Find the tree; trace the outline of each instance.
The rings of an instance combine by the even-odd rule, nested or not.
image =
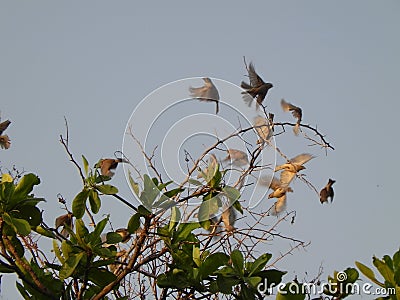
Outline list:
[[[82,188],[69,205],[61,196],[59,201],[65,206],[66,214],[57,217],[55,227],[44,223],[40,206],[44,199],[36,197],[32,192],[35,186],[41,183],[35,174],[3,173],[0,185],[0,272],[5,273],[15,273],[19,278],[16,286],[24,299],[100,299],[109,298],[122,299],[145,298],[166,299],[211,299],[224,298],[247,299],[261,299],[272,292],[272,288],[280,284],[286,272],[275,268],[275,263],[297,248],[307,246],[306,242],[278,233],[277,229],[282,222],[294,222],[296,211],[285,211],[286,193],[293,191],[289,185],[296,176],[318,194],[317,190],[300,172],[313,155],[301,154],[290,160],[273,142],[274,137],[286,135],[295,137],[287,128],[293,128],[296,135],[300,133],[303,138],[322,148],[326,153],[334,148],[317,128],[301,122],[302,109],[282,100],[284,110],[292,112],[297,122],[276,122],[273,113],[259,100],[257,107],[262,107],[253,125],[238,128],[230,134],[222,138],[218,138],[198,157],[193,159],[188,152],[186,159],[188,170],[186,178],[180,183],[169,181],[165,182],[155,163],[155,152],[147,153],[130,126],[127,131],[128,137],[139,146],[151,172],[144,174],[128,159],[108,160],[100,160],[92,166],[82,154],[82,163],[75,159],[68,142],[68,124],[66,136],[60,135],[60,141],[70,160],[76,167],[82,182]],[[271,149],[287,162],[274,170],[281,178],[264,177],[259,179],[261,185],[274,190],[269,197],[279,199],[266,211],[255,211],[243,204],[241,197],[248,186],[245,181],[268,167],[273,174],[273,167],[260,164],[260,157],[265,149]],[[97,216],[105,196],[114,197],[131,210],[132,214],[125,227],[109,232],[105,232],[106,225],[115,217],[111,214],[102,219]],[[131,167],[128,177],[131,187],[141,204],[134,205],[132,200],[120,196],[118,188],[111,184],[112,176],[111,169],[117,167],[119,162]],[[262,242],[285,238],[294,245],[279,257],[272,258],[271,253],[263,253]],[[295,280],[284,286],[275,299],[304,299],[307,292],[299,288],[303,285]],[[246,151],[220,148],[232,138],[241,138],[246,144]],[[52,240],[54,256],[37,244],[35,236],[41,236]],[[345,269],[346,279],[352,284],[358,277],[358,273],[354,268]],[[334,299],[342,299],[351,293],[325,290],[325,295],[330,295]],[[213,152],[225,151],[229,154],[222,164]],[[236,172],[237,180],[231,184],[226,179],[230,172]],[[275,215],[272,224],[266,226],[264,222],[269,215]],[[236,220],[248,215],[250,221],[244,225]],[[201,93],[201,99],[218,103],[219,99],[204,99],[206,93]],[[257,93],[243,96],[248,103],[249,96],[257,98]],[[333,283],[338,280],[335,273],[329,280]],[[250,75],[250,88],[256,84]],[[190,219],[182,217],[189,210]],[[85,222],[84,215],[90,221]]]

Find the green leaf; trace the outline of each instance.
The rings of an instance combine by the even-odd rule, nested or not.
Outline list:
[[[245,277],[244,280],[245,282],[254,288],[258,288],[257,287],[261,281],[262,279],[263,278],[256,276],[252,276],[254,277]]]
[[[116,275],[104,268],[91,268],[88,273],[88,279],[94,283],[98,286],[102,288],[112,282],[116,279]]]
[[[83,258],[84,254],[85,253],[81,252],[76,254],[71,254],[62,266],[62,267],[59,273],[60,280],[64,280],[71,276],[74,271],[82,258]]]
[[[225,277],[221,275],[218,275],[217,278],[216,283],[218,288],[216,289],[220,292],[224,294],[231,294],[233,286],[235,286],[240,283],[240,280],[236,278],[229,277]]]
[[[244,274],[244,259],[242,254],[241,251],[237,250],[233,250],[231,254],[231,258],[234,269],[237,271],[239,275],[243,276]]]
[[[101,234],[106,226],[109,219],[108,217],[100,221],[96,226],[94,230],[91,234],[91,239],[90,239],[93,244],[97,243],[100,239]]]
[[[122,236],[119,234],[115,232],[108,232],[106,236],[106,243],[111,244],[116,244],[121,242],[122,240]]]
[[[85,238],[89,233],[89,232],[84,223],[82,219],[77,219],[76,222],[76,237],[80,243],[82,245],[86,245],[85,241],[84,243]]]
[[[235,188],[230,186],[226,186],[222,189],[223,191],[231,202],[232,203],[233,203],[240,198],[241,195],[240,194],[239,190],[238,190]]]
[[[86,178],[88,175],[89,168],[89,164],[87,160],[83,154],[82,156],[83,165],[85,174]]]
[[[98,192],[95,190],[91,189],[90,191],[89,189],[89,201],[91,209],[91,211],[95,214],[97,214],[99,212],[101,205],[101,201],[99,197]]]
[[[394,286],[395,286],[394,275],[393,271],[387,266],[385,262],[379,259],[374,256],[373,259],[373,263],[385,280]]]
[[[16,281],[16,286],[18,290],[22,297],[26,300],[31,300],[32,298],[27,292],[25,287],[19,283],[17,282]]]
[[[145,207],[143,205],[139,205],[138,209],[138,213],[142,216],[147,216],[151,214],[151,211],[150,211]]]
[[[375,275],[372,269],[365,265],[360,262],[356,261],[355,264],[362,274],[372,281],[373,282],[382,287],[385,287],[384,283],[382,283],[376,279]]]
[[[199,222],[204,222],[209,220],[210,218],[210,216],[217,214],[219,208],[218,203],[218,198],[216,197],[214,197],[208,200],[205,200],[201,203],[198,214],[198,218]]]
[[[196,247],[195,245],[193,248],[193,260],[195,263],[197,267],[199,267],[201,263],[200,254],[200,248]]]
[[[88,197],[89,191],[86,189],[84,189],[76,195],[72,203],[72,211],[75,217],[78,219],[82,218],[85,212],[86,205],[86,201]]]
[[[267,254],[263,254],[252,263],[252,267],[251,267],[249,276],[252,276],[253,274],[262,270],[270,259],[271,259],[272,255],[273,254],[265,253]]]
[[[29,223],[25,220],[11,217],[9,214],[5,213],[3,213],[3,218],[6,223],[12,228],[14,229],[15,233],[22,234],[20,235],[26,236],[31,232],[31,228]]]
[[[260,271],[254,274],[264,279],[264,283],[268,284],[266,285],[268,286],[259,287],[266,290],[272,286],[277,286],[282,280],[283,275],[287,274],[286,273],[286,272],[273,269],[268,269],[270,270],[266,270]]]
[[[169,224],[169,231],[171,231],[176,227],[180,220],[181,219],[181,215],[180,211],[178,207],[175,206],[171,208],[171,218]]]
[[[31,191],[32,191],[34,186],[40,184],[40,178],[35,175],[31,173],[24,175],[18,183],[14,191],[14,193],[13,197],[20,199],[26,198]]]
[[[61,263],[64,264],[65,260],[62,256],[61,252],[58,246],[57,240],[53,239],[53,250],[56,256]]]
[[[140,225],[140,213],[135,213],[130,219],[128,223],[127,229],[130,234],[133,234],[139,229]]]
[[[132,189],[137,196],[139,196],[139,184],[132,178],[130,170],[129,169],[128,174],[129,182],[131,186]]]
[[[173,189],[164,193],[163,195],[169,198],[171,198],[184,191],[186,189],[179,188],[175,188],[177,189]]]
[[[179,225],[177,230],[174,234],[176,241],[179,241],[186,240],[186,239],[192,231],[200,227],[200,224],[198,223],[184,223]]]
[[[197,186],[202,186],[202,183],[200,181],[193,179],[190,178],[189,180],[189,184],[190,183]]]
[[[115,187],[111,185],[107,184],[102,184],[104,185],[97,185],[96,188],[97,190],[106,195],[111,195],[116,194],[118,193],[118,189]]]
[[[11,266],[4,264],[0,264],[0,273],[14,273],[15,271],[15,269]]]
[[[204,262],[200,265],[199,270],[200,275],[202,279],[206,278],[210,275],[214,273],[219,267],[224,265],[228,263],[229,259],[229,256],[224,253],[220,252],[212,254],[206,258]]]
[[[36,226],[33,230],[39,234],[43,236],[50,237],[48,238],[53,238],[53,239],[55,238],[55,234],[51,231],[46,229],[41,226]]]
[[[40,210],[37,207],[28,205],[23,205],[14,210],[11,214],[13,218],[23,219],[27,221],[30,225],[30,226],[35,227],[41,224],[42,220],[42,214]]]

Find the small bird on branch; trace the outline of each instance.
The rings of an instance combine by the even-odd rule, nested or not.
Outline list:
[[[218,114],[219,110],[219,99],[220,99],[218,90],[217,89],[211,80],[212,79],[205,77],[207,78],[202,78],[205,83],[204,86],[198,87],[197,88],[193,87],[189,87],[189,90],[191,94],[191,97],[199,99],[200,101],[215,102],[216,104],[216,114]]]

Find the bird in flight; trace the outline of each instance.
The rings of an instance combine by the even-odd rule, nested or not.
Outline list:
[[[300,154],[295,157],[291,159],[287,163],[280,165],[275,168],[275,172],[282,170],[281,174],[280,175],[280,181],[281,185],[286,186],[288,186],[293,179],[296,173],[306,168],[302,165],[315,157],[313,155],[306,153],[302,153],[304,154]]]
[[[302,119],[302,110],[301,108],[291,104],[292,103],[287,102],[283,99],[282,98],[281,103],[282,108],[285,112],[290,111],[291,111],[294,118],[295,117],[297,120],[295,127],[294,125],[293,131],[295,135],[298,135],[299,133],[300,124]]]
[[[249,163],[247,154],[244,152],[240,150],[234,149],[228,149],[227,152],[228,154],[224,161],[231,161],[231,164],[235,166],[240,167],[247,165]]]
[[[245,91],[242,92],[243,96],[243,100],[248,104],[249,108],[254,98],[256,101],[256,108],[259,109],[259,105],[261,105],[265,98],[268,92],[273,86],[271,83],[264,82],[262,78],[256,73],[254,65],[251,61],[248,68],[246,63],[245,63],[247,71],[248,71],[249,83],[242,81],[241,86]]]
[[[332,187],[332,185],[337,181],[330,179],[329,180],[327,184],[320,192],[320,200],[321,204],[322,204],[328,201],[328,198],[330,198],[330,201],[333,202],[334,195],[334,191]]]
[[[211,80],[212,79],[205,77],[207,78],[202,78],[204,82],[204,85],[200,87],[194,88],[196,87],[189,87],[189,90],[191,94],[191,97],[199,99],[201,101],[215,102],[216,104],[216,114],[218,114],[219,110],[219,99],[220,99],[218,90],[217,89]]]
[[[270,213],[273,215],[277,215],[283,211],[286,208],[287,192],[293,192],[292,188],[287,185],[283,185],[277,178],[268,176],[263,178],[258,182],[262,185],[266,185],[274,191],[268,195],[268,199],[275,198],[277,198],[277,200],[274,204],[273,211]]]
[[[101,174],[101,175],[111,177],[115,174],[115,173],[112,171],[116,169],[119,163],[126,163],[129,161],[120,158],[116,159],[108,158],[106,159],[101,159],[97,165],[98,168],[100,168]]]
[[[264,145],[264,143],[269,141],[272,136],[273,132],[273,119],[274,115],[270,113],[268,121],[266,118],[260,116],[256,116],[254,119],[254,124],[253,126],[257,133],[260,139],[257,140],[257,144]]]

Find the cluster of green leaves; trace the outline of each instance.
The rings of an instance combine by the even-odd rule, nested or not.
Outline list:
[[[373,264],[385,281],[383,282],[377,279],[374,271],[367,266],[357,261],[355,263],[360,272],[364,275],[370,280],[374,283],[383,288],[387,290],[395,291],[395,294],[392,293],[383,298],[377,298],[380,299],[385,299],[400,300],[400,249],[391,257],[388,255],[386,255],[381,259],[373,256],[372,260]]]
[[[42,220],[42,214],[37,205],[45,199],[37,198],[31,193],[35,185],[40,184],[40,179],[35,175],[30,173],[25,175],[17,183],[9,174],[3,174],[1,179],[0,188],[0,228],[2,245],[8,254],[2,257],[13,257],[6,262],[1,260],[0,267],[0,273],[16,273],[24,279],[22,284],[17,283],[17,287],[23,296],[30,293],[32,298],[37,299],[46,299],[45,295],[34,288],[34,277],[39,280],[42,284],[48,288],[49,292],[55,295],[60,295],[60,288],[63,284],[49,272],[39,267],[34,258],[29,260],[26,257],[25,249],[18,236],[24,237],[30,234],[32,230],[44,235],[52,237],[54,236],[52,232],[47,230],[41,226]]]
[[[194,223],[178,224],[172,221],[166,226],[158,229],[158,233],[164,241],[173,259],[169,267],[168,271],[158,276],[157,281],[158,286],[162,288],[169,288],[181,290],[189,288],[193,289],[200,293],[215,293],[232,294],[236,293],[235,297],[238,299],[255,299],[261,295],[257,288],[261,284],[267,281],[268,286],[278,284],[285,272],[271,269],[266,271],[264,268],[271,257],[271,254],[263,254],[254,261],[245,262],[243,255],[240,250],[235,250],[229,255],[222,252],[211,253],[207,250],[202,252],[199,247],[200,242],[197,236],[193,231],[200,228],[200,223]]]

